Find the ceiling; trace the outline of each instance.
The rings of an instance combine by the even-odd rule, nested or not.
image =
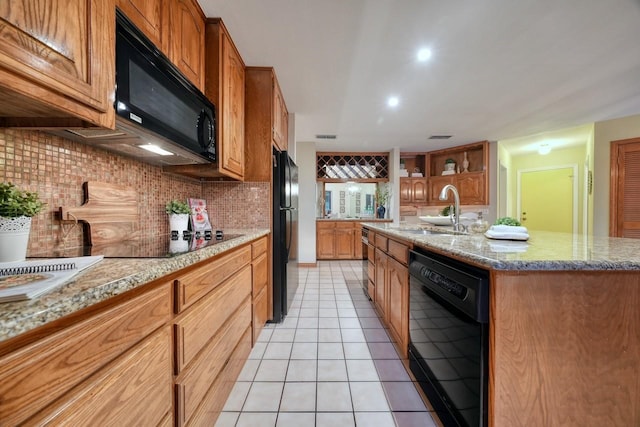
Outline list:
[[[387,151],[395,147],[405,151],[425,151],[482,140],[503,140],[569,128],[581,128],[586,124],[640,113],[640,0],[342,0],[198,0],[206,16],[222,18],[247,65],[274,66],[289,112],[295,114],[296,141],[316,142],[318,151]],[[431,48],[432,58],[423,64],[415,60],[417,50],[422,47]],[[387,106],[387,98],[392,95],[399,97],[399,105],[393,109]],[[319,134],[337,134],[336,140],[326,141],[315,138]],[[453,135],[449,140],[429,140],[430,135]]]

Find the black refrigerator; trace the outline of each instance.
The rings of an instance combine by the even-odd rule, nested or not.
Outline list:
[[[280,152],[274,149],[273,154],[273,279],[273,322],[281,322],[287,314],[298,286],[298,168],[286,151]]]

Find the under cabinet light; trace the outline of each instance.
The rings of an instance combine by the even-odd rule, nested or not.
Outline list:
[[[139,145],[139,147],[146,150],[162,156],[169,156],[174,155],[174,153],[167,151],[156,145],[151,144],[147,144],[145,145]]]

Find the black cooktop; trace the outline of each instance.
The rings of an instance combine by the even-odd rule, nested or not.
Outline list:
[[[219,232],[193,234],[189,233],[179,234],[175,231],[174,234],[147,236],[140,237],[120,242],[100,245],[77,247],[57,247],[47,252],[30,255],[30,257],[72,257],[96,255],[102,255],[107,258],[165,258],[194,251],[234,239],[243,236],[239,234],[223,234]]]

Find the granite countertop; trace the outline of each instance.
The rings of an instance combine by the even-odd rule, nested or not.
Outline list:
[[[226,233],[242,235],[215,245],[169,258],[105,258],[97,264],[78,274],[71,281],[48,293],[32,300],[0,304],[0,341],[8,339],[62,317],[125,292],[246,243],[268,234],[268,228],[258,230],[225,230]]]
[[[369,223],[370,222],[374,223],[377,222],[391,222],[394,220],[390,219],[386,219],[366,218],[316,218],[316,221],[348,221],[365,222]]]
[[[526,241],[492,240],[481,234],[454,234],[452,230],[442,227],[370,223],[363,223],[373,231],[378,230],[411,242],[420,247],[436,250],[479,265],[497,270],[640,270],[640,240],[634,239],[601,237],[578,234],[537,231],[529,231],[530,238]],[[436,234],[417,234],[410,232],[419,228],[436,231]],[[450,234],[437,234],[443,231]]]

